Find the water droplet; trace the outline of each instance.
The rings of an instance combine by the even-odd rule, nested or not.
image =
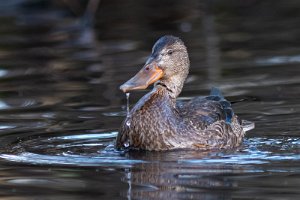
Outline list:
[[[123,144],[125,148],[129,147],[130,146],[129,142],[126,142]]]
[[[130,109],[129,105],[129,101],[130,93],[126,93],[126,98],[127,102],[126,107],[127,105],[127,118],[129,115]]]

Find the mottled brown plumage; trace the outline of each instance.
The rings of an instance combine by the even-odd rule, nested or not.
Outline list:
[[[116,147],[119,149],[128,148],[158,151],[176,149],[199,149],[203,150],[214,149],[231,148],[240,145],[244,136],[245,132],[237,117],[233,112],[230,104],[217,89],[213,89],[210,96],[202,98],[198,97],[183,105],[176,105],[176,99],[181,91],[189,70],[189,60],[187,51],[185,45],[179,38],[172,36],[164,36],[157,41],[154,46],[151,55],[140,72],[135,76],[120,87],[125,92],[147,88],[150,84],[155,83],[153,90],[140,99],[130,112],[122,124],[116,142]]]

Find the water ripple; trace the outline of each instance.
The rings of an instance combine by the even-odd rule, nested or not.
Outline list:
[[[145,161],[139,160],[122,159],[121,157],[117,157],[95,156],[90,156],[92,157],[87,156],[73,155],[64,154],[60,156],[50,155],[44,155],[26,152],[16,155],[6,154],[2,154],[1,153],[0,158],[4,159],[8,161],[22,163],[37,165],[60,165],[83,166],[116,166],[123,167],[130,166],[137,163],[145,163]]]
[[[1,158],[11,162],[17,162],[30,164],[51,165],[93,166],[113,166],[133,165],[137,163],[150,162],[172,162],[180,164],[205,165],[217,164],[228,165],[236,164],[243,165],[257,165],[268,164],[281,161],[281,162],[300,161],[300,139],[295,137],[253,138],[249,138],[244,141],[244,145],[237,150],[213,152],[179,151],[163,152],[159,154],[159,158],[155,153],[148,152],[146,155],[142,152],[135,154],[118,151],[114,150],[114,140],[117,135],[116,131],[111,132],[107,132],[92,134],[86,134],[70,135],[51,137],[47,138],[23,139],[15,145],[14,141],[7,150],[0,155]]]

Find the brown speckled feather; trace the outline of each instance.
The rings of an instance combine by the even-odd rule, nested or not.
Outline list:
[[[167,95],[166,89],[162,87],[158,87],[141,99],[131,111],[129,117],[123,121],[117,140],[117,148],[129,147],[137,149],[154,150],[166,150],[182,148],[187,149],[215,149],[233,147],[238,146],[241,142],[244,135],[244,132],[235,115],[230,124],[225,122],[225,115],[222,111],[222,107],[218,102],[209,100],[193,100],[178,110],[172,98]]]

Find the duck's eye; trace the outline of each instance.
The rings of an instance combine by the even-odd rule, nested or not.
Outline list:
[[[172,55],[174,51],[172,50],[168,50],[167,53],[168,55]]]

